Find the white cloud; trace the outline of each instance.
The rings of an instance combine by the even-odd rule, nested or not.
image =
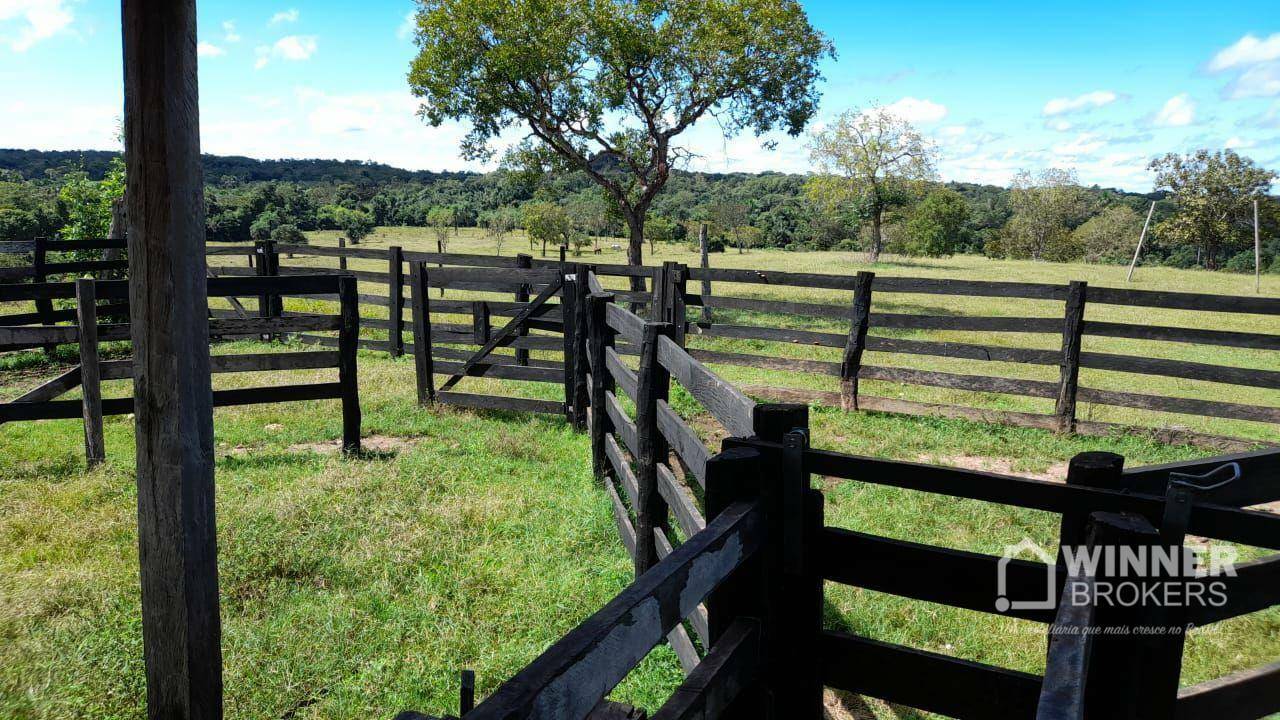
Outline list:
[[[1070,141],[1056,145],[1051,149],[1054,154],[1061,157],[1071,157],[1092,156],[1104,148],[1107,144],[1106,140],[1093,133],[1080,133]]]
[[[1228,69],[1248,66],[1271,61],[1280,60],[1280,33],[1276,33],[1263,40],[1251,34],[1247,34],[1232,45],[1218,52],[1210,62],[1207,69],[1212,72],[1220,72]]]
[[[1066,132],[1071,130],[1075,126],[1072,122],[1062,119],[1050,119],[1045,122],[1045,128],[1058,132]]]
[[[925,124],[939,122],[947,116],[949,111],[947,107],[929,100],[910,97],[905,97],[889,105],[885,106],[884,110],[897,117],[908,122]]]
[[[315,36],[295,36],[282,37],[273,45],[272,54],[283,59],[293,61],[300,61],[309,59],[317,50],[317,40]]]
[[[1158,126],[1173,127],[1181,127],[1190,125],[1194,122],[1196,106],[1195,102],[1191,100],[1188,94],[1182,93],[1169,99],[1154,117],[1154,124]]]
[[[74,16],[63,0],[0,0],[0,41],[7,43],[13,52],[21,53],[26,51],[39,42],[50,38],[67,29],[74,20]]]
[[[965,135],[969,129],[966,125],[951,125],[943,127],[938,130],[939,135],[946,138],[956,138]]]
[[[1274,62],[1256,65],[1247,69],[1228,85],[1227,96],[1234,99],[1254,97],[1270,97],[1280,95],[1280,62]]]
[[[200,57],[218,57],[224,55],[225,51],[212,43],[202,41],[197,44],[197,52]]]
[[[1051,116],[1099,108],[1116,102],[1120,97],[1117,93],[1107,90],[1099,90],[1080,95],[1076,97],[1062,97],[1052,99],[1045,104],[1042,110],[1043,116]]]
[[[299,19],[300,15],[299,11],[295,7],[288,10],[276,12],[271,18],[269,22],[270,25],[275,25],[283,23],[291,23],[295,22]]]
[[[1226,141],[1222,146],[1226,149],[1245,149],[1253,147],[1257,144],[1250,140],[1245,140],[1237,136],[1233,136]]]
[[[408,11],[397,30],[397,37],[402,40],[407,39],[413,35],[416,29],[416,21],[417,9]]]
[[[235,20],[227,20],[222,23],[222,27],[224,34],[224,41],[230,43],[236,43],[240,41],[241,37],[237,31]]]

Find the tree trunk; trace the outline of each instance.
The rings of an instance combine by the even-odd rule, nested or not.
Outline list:
[[[546,257],[547,243],[546,237],[542,241],[542,248],[541,253],[542,257]]]
[[[629,230],[629,237],[627,253],[628,265],[639,266],[643,264],[643,253],[644,237],[643,216],[639,218],[628,217],[627,222]],[[630,290],[644,292],[646,289],[643,277],[630,277]]]
[[[879,261],[883,242],[882,233],[882,216],[881,211],[877,210],[872,213],[872,231],[871,244],[868,253],[868,262],[873,264]]]

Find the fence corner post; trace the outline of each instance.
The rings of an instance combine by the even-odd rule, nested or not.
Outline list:
[[[514,300],[517,304],[528,303],[530,299],[530,284],[522,283],[517,288],[514,294]],[[530,358],[529,349],[517,347],[515,351],[515,363],[520,366],[528,366]],[[533,257],[529,254],[521,253],[516,256],[515,268],[520,269],[531,269]],[[528,328],[523,326],[516,332],[520,338],[528,335]],[[517,313],[520,308],[516,307]]]
[[[605,407],[607,392],[615,392],[615,380],[607,368],[606,350],[615,344],[614,335],[606,320],[607,306],[615,300],[611,293],[594,293],[588,296],[588,331],[591,373],[590,430],[594,476],[599,481],[606,481],[609,465],[605,453],[605,435],[615,431]]]
[[[866,343],[872,298],[872,285],[876,274],[868,271],[861,271],[856,274],[850,318],[850,325],[840,368],[841,398],[843,410],[858,410],[858,376]]]
[[[1062,433],[1074,433],[1076,426],[1076,412],[1081,349],[1087,293],[1087,283],[1082,281],[1070,281],[1065,306],[1062,340],[1059,390],[1055,406],[1055,413],[1057,417],[1057,432]]]
[[[403,267],[403,252],[401,246],[391,246],[388,251],[389,260],[388,271],[389,296],[388,301],[389,326],[388,331],[388,352],[391,357],[400,357],[404,353],[403,330],[403,286],[404,282]]]
[[[574,406],[575,398],[576,347],[575,341],[576,329],[574,322],[576,317],[577,279],[572,271],[572,267],[565,262],[563,251],[565,247],[561,246],[561,258],[558,268],[562,285],[560,290],[561,300],[560,304],[563,336],[563,369],[564,411],[566,422],[577,428],[576,416],[579,409]]]
[[[340,305],[341,323],[339,334],[339,381],[341,389],[343,435],[342,450],[346,455],[359,454],[361,447],[361,411],[359,401],[357,361],[357,352],[359,337],[359,320],[356,278],[348,275],[338,277],[338,293]]]
[[[636,465],[638,506],[636,510],[636,525],[637,545],[635,560],[636,577],[640,576],[658,561],[654,538],[654,528],[666,528],[668,521],[668,506],[657,488],[657,465],[668,457],[669,451],[657,423],[657,403],[668,399],[671,373],[658,361],[658,345],[662,337],[670,337],[672,330],[670,324],[646,321],[643,330],[637,379],[636,416],[637,446]]]
[[[708,225],[704,221],[699,228],[700,265],[703,276],[701,284],[701,314],[702,322],[710,325],[712,321],[712,311],[709,302],[712,295],[712,290],[709,270]]]
[[[423,261],[413,261],[410,265],[410,281],[416,386],[418,405],[425,405],[435,400],[434,371],[428,286],[427,263]]]
[[[75,281],[77,308],[78,340],[81,370],[82,402],[86,459],[87,465],[91,469],[105,461],[105,455],[98,343],[95,282],[91,279],[80,278]]]
[[[1124,457],[1114,453],[1102,451],[1089,451],[1076,454],[1069,462],[1065,481],[1067,485],[1117,490],[1121,488],[1123,480]],[[1059,563],[1063,562],[1062,547],[1083,547],[1087,539],[1087,529],[1090,519],[1089,511],[1083,512],[1064,512],[1060,523],[1059,544]]]
[[[777,507],[780,560],[772,583],[776,597],[771,604],[777,611],[763,629],[774,638],[765,637],[766,647],[774,648],[769,656],[777,658],[774,692],[777,708],[787,708],[798,717],[821,718],[823,709],[823,687],[817,655],[814,651],[821,639],[823,611],[823,582],[816,558],[824,522],[822,493],[811,488],[805,457],[809,444],[807,406],[789,410],[795,426],[782,437]]]
[[[590,293],[587,274],[590,268],[582,264],[577,264],[574,269],[575,281],[574,315],[572,321],[574,328],[574,366],[573,389],[574,425],[578,431],[586,430],[588,421],[587,410],[590,399],[590,390],[588,384],[589,359],[588,354],[588,300]],[[570,322],[566,317],[565,322]]]

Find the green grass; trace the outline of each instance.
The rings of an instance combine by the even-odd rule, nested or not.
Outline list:
[[[349,461],[328,451],[342,432],[335,401],[220,409],[216,412],[217,486],[227,717],[385,718],[406,707],[437,714],[456,710],[457,671],[475,668],[484,695],[628,584],[631,566],[616,536],[608,499],[591,480],[588,442],[557,419],[415,407],[412,361],[362,351],[360,373],[365,436],[377,436],[385,451]],[[105,422],[109,464],[85,473],[78,420],[0,425],[0,718],[143,717],[132,423],[118,416]],[[815,445],[846,452],[1060,477],[1063,463],[1078,451],[1100,449],[1123,453],[1131,466],[1200,456],[1206,452],[1138,436],[1064,437],[1036,430],[819,408],[811,414]],[[824,482],[829,525],[992,554],[1027,536],[1050,545],[1056,536],[1057,516],[855,482]],[[1041,626],[831,585],[826,623],[876,638],[1032,672],[1043,669],[1044,637]],[[1188,643],[1183,684],[1192,684],[1280,657],[1280,610],[1274,609],[1195,632]],[[1123,269],[958,259],[876,267],[877,273],[1058,281],[1074,278],[1121,286]],[[680,680],[674,654],[659,646],[613,696],[654,710]],[[731,253],[713,258],[716,264],[846,273],[860,267],[854,254]],[[1138,287],[1245,293],[1243,278],[1219,274],[1140,269]],[[11,397],[60,369],[34,352],[4,357],[0,398]],[[996,301],[923,297],[894,299],[895,310],[934,305],[942,311],[1019,314],[1025,311]],[[833,380],[721,367],[723,374],[742,384],[779,383],[833,390]],[[216,377],[217,388],[325,380],[333,370]],[[458,389],[555,399],[559,387],[467,379]],[[434,247],[423,230],[381,229],[365,246]],[[722,433],[679,388],[672,402],[711,442]],[[1205,421],[1199,430],[1273,439],[1275,432],[1252,424]],[[1211,326],[1277,332],[1276,319],[1213,317]],[[834,350],[758,344],[761,351],[834,360]],[[1248,365],[1264,359],[1217,350],[1187,358]],[[877,387],[873,392],[915,399],[947,398],[926,389]],[[492,251],[475,233],[466,233],[449,248],[464,252]],[[1219,387],[1232,397],[1280,405],[1274,394]],[[845,302],[840,294],[784,290],[787,298]],[[701,346],[750,351],[753,343],[700,340]],[[263,350],[255,343],[216,345],[217,353]],[[691,261],[691,254],[667,247],[654,259]],[[780,288],[743,286],[734,292],[764,297]],[[129,383],[116,381],[103,390],[107,397],[127,395]],[[1022,409],[1016,401],[982,395],[992,406]],[[1145,310],[1129,319],[1177,324]],[[879,717],[911,716],[873,704]],[[1268,277],[1264,293],[1280,294],[1278,281]],[[1124,390],[1155,380],[1125,378]],[[940,359],[924,358],[921,366],[943,369]],[[289,301],[297,309],[320,309],[319,305]]]

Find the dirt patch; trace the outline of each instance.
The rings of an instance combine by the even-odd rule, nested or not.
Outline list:
[[[1014,470],[1014,460],[998,457],[965,455],[951,456],[941,456],[925,455],[917,458],[917,462],[947,466],[1053,482],[1065,482],[1068,465],[1066,461],[1053,464],[1041,472],[1030,472],[1023,470]]]
[[[361,450],[367,453],[386,454],[396,454],[403,450],[413,447],[417,441],[409,438],[379,435],[361,438]],[[319,454],[337,454],[341,447],[341,439],[310,443],[300,443],[291,445],[287,448],[287,452],[311,452]],[[226,454],[234,456],[246,456],[259,448],[254,447],[238,446],[229,450]]]

